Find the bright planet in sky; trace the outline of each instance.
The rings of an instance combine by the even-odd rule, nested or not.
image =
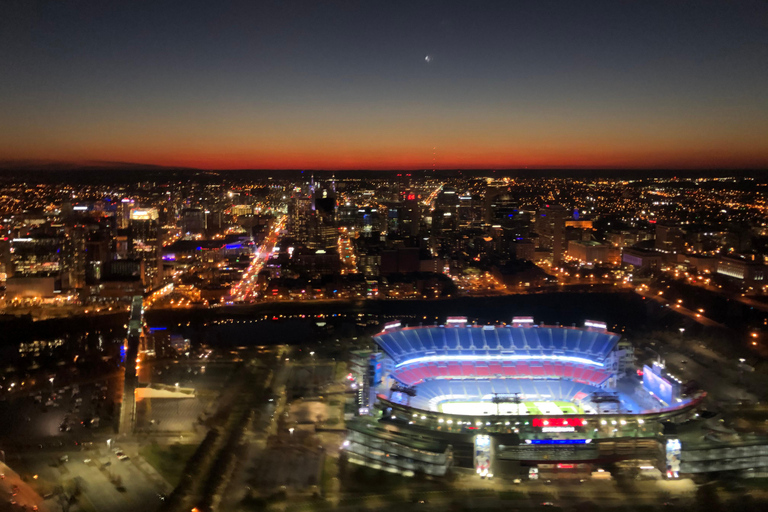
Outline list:
[[[508,0],[399,2],[321,3],[309,0],[283,2],[230,0],[225,8],[205,0],[122,2],[79,0],[75,2],[0,2],[0,53],[4,70],[0,82],[0,161],[117,162],[206,169],[508,169],[525,168],[760,169],[768,167],[768,30],[768,2],[699,0],[694,10],[684,2],[618,2],[614,0],[513,2]],[[438,156],[428,148],[442,147]]]

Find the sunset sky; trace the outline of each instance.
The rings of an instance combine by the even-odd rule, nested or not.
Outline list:
[[[761,1],[530,1],[526,2],[376,1],[343,2],[241,1],[8,0],[0,3],[0,160],[112,161],[205,168],[410,169],[557,167],[665,168],[768,168],[768,3]]]

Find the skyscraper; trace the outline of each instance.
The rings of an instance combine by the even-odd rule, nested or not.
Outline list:
[[[143,283],[148,290],[158,287],[162,282],[162,235],[159,224],[158,209],[152,208],[141,209],[135,208],[130,212],[130,256],[144,261],[144,269]]]
[[[551,205],[547,204],[544,208],[539,209],[536,216],[535,231],[539,236],[539,247],[543,249],[550,249],[552,253],[552,265],[557,266],[563,261],[563,257],[565,240],[565,221],[570,215],[570,211],[561,205]]]
[[[182,217],[181,221],[183,234],[201,234],[205,232],[207,228],[205,211],[199,208],[185,208],[182,212]]]
[[[131,211],[135,206],[134,200],[127,198],[123,198],[119,204],[118,202],[116,213],[117,225],[117,229],[124,229],[128,227],[130,222],[130,215]]]

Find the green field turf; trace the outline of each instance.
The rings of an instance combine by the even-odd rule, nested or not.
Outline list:
[[[565,414],[584,414],[584,410],[578,405],[568,402],[555,402]]]
[[[439,405],[439,410],[444,413],[451,414],[473,415],[494,414],[497,409],[496,405],[486,401],[482,402],[472,401],[451,401]],[[542,415],[546,414],[546,406],[542,404],[554,404],[565,415],[574,414],[584,414],[583,408],[571,402],[563,401],[525,401],[520,403],[520,409],[521,415]],[[514,415],[516,406],[510,403],[500,404],[501,414]],[[549,414],[559,414],[554,411]]]
[[[565,414],[582,414],[584,413],[583,409],[579,406],[570,402],[562,401],[547,402],[552,403],[560,409]],[[536,402],[527,401],[522,404],[526,407],[529,415],[539,415],[543,414],[542,412],[536,404]]]

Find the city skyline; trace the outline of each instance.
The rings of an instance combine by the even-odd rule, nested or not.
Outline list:
[[[768,40],[761,24],[767,13],[765,4],[705,2],[694,8],[666,3],[591,3],[588,7],[546,2],[533,6],[488,2],[471,7],[459,2],[338,4],[319,6],[309,3],[231,3],[220,9],[202,2],[111,4],[80,2],[76,4],[17,4],[0,6],[0,48],[7,57],[5,79],[0,81],[0,104],[5,116],[0,128],[0,161],[120,162],[206,169],[355,169],[658,168],[687,169],[764,168],[768,165],[768,105],[764,93],[768,84]]]
[[[491,0],[130,0],[8,0],[0,3],[0,333],[0,511],[205,512],[408,510],[610,510],[763,511],[768,501],[768,68],[768,2],[764,0],[635,1]]]

